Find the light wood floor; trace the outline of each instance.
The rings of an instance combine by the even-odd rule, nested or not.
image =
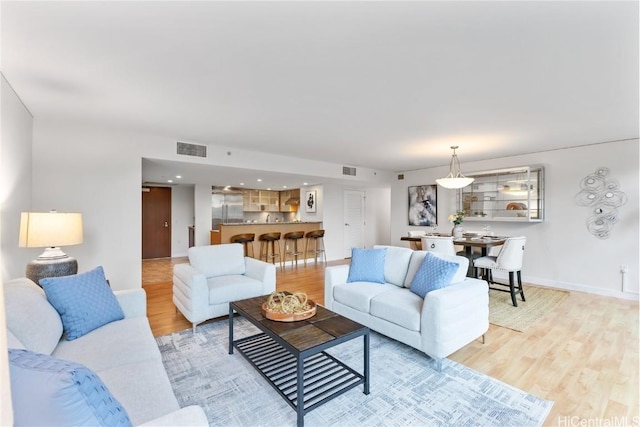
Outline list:
[[[492,325],[486,335],[486,343],[477,340],[453,354],[449,358],[522,390],[555,402],[544,425],[561,427],[614,425],[621,426],[640,425],[639,358],[639,303],[577,292],[572,292],[559,308],[537,322],[523,333]],[[147,293],[149,318],[154,335],[158,336],[189,328],[190,324],[180,313],[176,313],[172,301],[171,269],[173,264],[187,259],[143,260],[143,286]],[[305,291],[311,300],[324,303],[324,264],[312,264],[277,269],[277,289],[296,291]]]

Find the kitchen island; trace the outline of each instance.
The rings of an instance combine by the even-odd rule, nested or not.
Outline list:
[[[286,251],[283,238],[285,234],[289,232],[302,231],[305,233],[315,230],[322,229],[322,222],[316,221],[309,222],[280,222],[258,223],[241,223],[219,224],[219,230],[211,230],[211,245],[215,244],[230,243],[230,239],[233,235],[251,233],[255,234],[255,239],[253,243],[255,257],[259,258],[260,243],[258,239],[261,234],[277,232],[281,232],[281,246],[283,257]],[[298,250],[303,252],[304,248],[305,239],[298,240]],[[291,256],[287,255],[285,259],[287,261],[291,260]],[[298,259],[302,259],[306,256],[301,255]]]

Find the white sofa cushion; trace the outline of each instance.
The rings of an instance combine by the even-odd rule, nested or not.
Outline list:
[[[397,288],[391,289],[385,293],[376,295],[371,301],[370,314],[413,331],[420,331],[420,324],[423,299],[419,296],[405,288]]]
[[[207,278],[226,275],[241,275],[245,273],[245,269],[244,250],[241,244],[234,243],[232,244],[227,244],[204,246],[195,246],[188,249],[188,256],[190,264]]]
[[[172,388],[162,362],[159,358],[133,363],[124,364],[105,370],[97,371],[98,375],[113,395],[126,409],[132,424],[137,425],[179,409],[179,405],[173,393]],[[136,382],[135,386],[131,382]]]
[[[386,282],[398,286],[402,287],[404,283],[411,257],[414,251],[408,248],[394,246],[376,245],[375,244],[374,249],[385,248],[387,249],[386,254],[384,272]]]
[[[263,294],[263,282],[243,275],[228,275],[226,276],[212,277],[206,280],[209,288],[209,304],[220,304],[254,297]]]
[[[119,366],[123,364],[161,358],[160,354],[146,317],[138,317],[112,322],[103,326],[82,337],[72,341],[62,340],[53,353],[54,356],[63,359],[75,361],[97,371]]]
[[[334,300],[347,306],[364,312],[369,314],[371,300],[376,296],[389,290],[394,287],[393,285],[368,282],[354,282],[334,286],[333,293]]]
[[[458,263],[459,265],[458,269],[449,284],[458,283],[464,281],[466,278],[469,262],[468,258],[462,256],[458,256],[436,253],[432,253],[432,254],[442,259]],[[427,251],[414,251],[411,257],[406,278],[403,287],[410,288],[412,282],[426,255]]]
[[[62,324],[59,314],[47,300],[43,290],[29,279],[25,278],[9,280],[4,286],[5,301],[11,301],[5,305],[7,327],[22,344],[25,348],[34,352],[50,355],[58,343],[62,335]]]

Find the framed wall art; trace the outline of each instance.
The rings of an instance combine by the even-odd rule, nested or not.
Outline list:
[[[306,191],[305,193],[305,197],[303,202],[305,206],[305,212],[310,213],[315,213],[317,210],[317,197],[315,189],[310,191]]]
[[[422,185],[420,186],[412,186],[408,187],[408,224],[415,226],[437,226],[437,185]]]

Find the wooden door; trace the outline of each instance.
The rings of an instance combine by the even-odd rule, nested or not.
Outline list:
[[[171,257],[171,188],[165,187],[150,187],[147,191],[143,190],[142,195],[142,259],[159,258]]]

